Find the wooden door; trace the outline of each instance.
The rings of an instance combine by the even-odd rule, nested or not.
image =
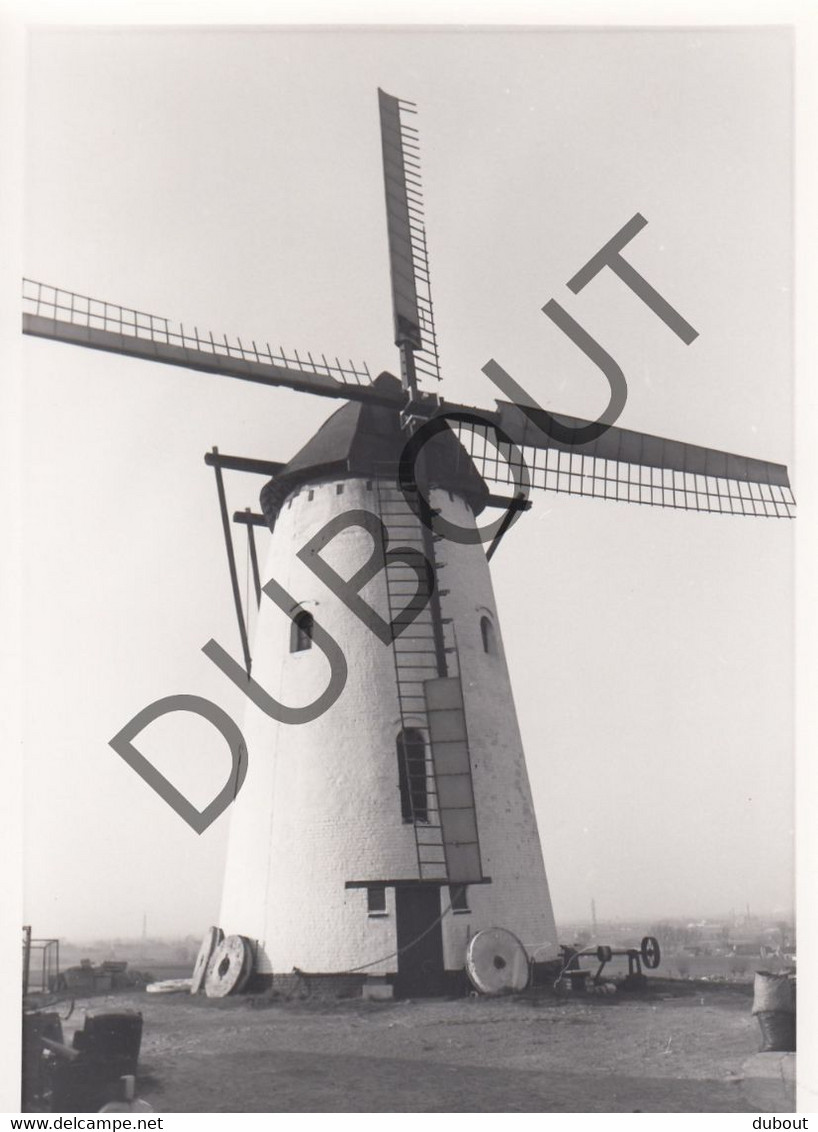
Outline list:
[[[396,914],[398,954],[398,971],[395,983],[396,997],[431,997],[446,994],[446,988],[443,961],[440,888],[435,885],[407,885],[396,887]]]

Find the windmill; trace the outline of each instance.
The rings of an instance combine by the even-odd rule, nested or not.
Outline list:
[[[501,925],[513,931],[537,959],[556,955],[556,933],[487,561],[534,489],[719,513],[791,517],[793,503],[784,467],[609,426],[582,444],[574,440],[588,422],[539,414],[529,404],[501,402],[491,410],[444,402],[434,390],[441,376],[431,299],[414,106],[380,93],[380,105],[395,332],[401,379],[385,372],[373,380],[365,366],[201,335],[150,315],[26,280],[24,331],[33,335],[346,401],[301,451],[282,465],[212,451],[245,668],[222,656],[223,672],[256,685],[289,706],[317,701],[328,688],[322,633],[338,644],[346,659],[345,685],[330,706],[315,718],[288,723],[251,710],[245,728],[252,756],[247,779],[232,808],[232,829],[220,923],[224,930],[256,941],[258,971],[393,977],[403,994],[443,990],[463,967],[468,938],[480,929]],[[222,479],[225,469],[267,476],[261,512],[233,516],[247,530],[260,613],[252,655],[239,588]],[[502,508],[487,547],[472,533],[483,510]],[[272,529],[264,574],[256,566],[255,529]],[[339,583],[358,580],[362,605],[339,596]],[[384,556],[366,579],[373,550]],[[267,601],[274,580],[281,602]]]

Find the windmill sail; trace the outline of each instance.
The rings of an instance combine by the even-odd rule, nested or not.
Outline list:
[[[378,89],[394,322],[395,343],[400,347],[405,368],[414,369],[422,376],[440,379],[439,360],[430,287],[428,252],[424,217],[418,130],[406,119],[417,112],[413,104],[393,97]]]
[[[368,367],[337,359],[328,360],[323,354],[316,360],[308,351],[303,357],[296,351],[272,350],[269,343],[245,345],[240,339],[230,341],[225,334],[219,338],[172,323],[166,318],[92,298],[28,279],[23,279],[23,332],[30,335],[274,386],[283,386],[319,395],[357,400],[378,400]]]
[[[537,411],[523,412],[517,405],[499,402],[495,413],[458,406],[458,410],[482,417],[486,424],[452,426],[482,477],[489,483],[513,486],[521,484],[549,491],[649,505],[726,514],[794,518],[795,504],[786,466],[612,426],[596,439],[574,446],[547,436],[548,422],[541,410],[541,428],[536,427]],[[565,428],[581,429],[590,422],[566,415],[549,414]],[[491,426],[496,425],[507,439],[499,439]]]

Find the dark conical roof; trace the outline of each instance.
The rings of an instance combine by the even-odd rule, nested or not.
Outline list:
[[[400,457],[408,438],[400,425],[401,384],[393,375],[381,374],[373,383],[376,391],[387,398],[394,390],[395,406],[365,402],[349,402],[332,414],[307,443],[261,491],[261,507],[271,528],[285,499],[302,484],[328,478],[353,475],[389,479],[396,483]],[[427,454],[426,474],[433,485],[445,487],[467,498],[476,514],[483,510],[489,492],[464,449],[448,429],[429,440],[423,449]]]

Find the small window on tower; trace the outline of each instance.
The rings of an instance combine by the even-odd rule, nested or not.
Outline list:
[[[300,611],[292,621],[291,631],[290,652],[293,653],[310,649],[312,644],[314,622],[312,614],[306,611]]]
[[[453,913],[465,913],[470,911],[468,903],[468,891],[466,885],[451,885],[449,888],[451,909]]]
[[[372,885],[367,888],[367,911],[370,916],[381,916],[387,914],[386,899],[386,890],[384,885]]]
[[[497,651],[496,642],[495,629],[489,617],[483,616],[480,622],[481,633],[484,653],[491,655],[495,655]]]

